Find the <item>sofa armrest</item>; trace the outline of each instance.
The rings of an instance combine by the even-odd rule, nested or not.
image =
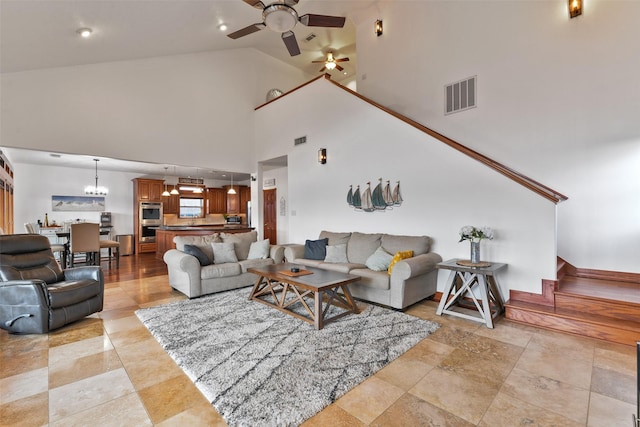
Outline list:
[[[196,257],[185,253],[176,249],[170,249],[162,256],[169,269],[176,269],[190,274],[195,274],[199,279],[200,275],[201,265]]]
[[[284,253],[285,247],[280,245],[271,245],[270,248],[270,258],[272,258],[276,264],[281,263],[284,261]]]
[[[304,258],[304,253],[305,245],[299,244],[293,244],[285,247],[284,252],[284,258],[289,262],[293,262],[295,259]]]
[[[193,256],[180,251],[176,249],[170,249],[163,254],[163,259],[167,265],[170,285],[175,289],[183,293],[190,298],[196,297],[202,295],[201,266],[197,258]]]
[[[104,284],[103,273],[101,267],[97,266],[83,266],[81,267],[70,268],[63,271],[65,280],[71,281],[88,280],[86,279],[97,281]]]
[[[417,255],[417,256],[402,260],[395,264],[392,271],[392,277],[402,280],[406,280],[415,277],[428,273],[436,269],[436,264],[442,261],[442,257],[439,255],[433,252],[425,254]]]

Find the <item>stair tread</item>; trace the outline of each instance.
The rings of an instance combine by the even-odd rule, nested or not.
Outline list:
[[[598,298],[635,304],[640,304],[640,287],[637,283],[577,277],[571,276],[565,276],[560,280],[558,292],[563,293]]]
[[[629,320],[623,320],[605,316],[566,309],[562,308],[552,307],[537,304],[518,301],[508,301],[504,306],[515,308],[539,312],[548,315],[561,317],[565,317],[582,320],[591,323],[606,324],[620,329],[640,331],[640,322]]]

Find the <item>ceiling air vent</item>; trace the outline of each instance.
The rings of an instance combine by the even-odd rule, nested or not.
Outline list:
[[[296,138],[294,141],[294,146],[300,145],[301,144],[306,143],[307,139],[306,136],[301,136],[303,137]]]
[[[445,86],[445,115],[446,115],[476,107],[476,82],[477,76],[471,77]]]
[[[304,40],[307,42],[309,42],[315,38],[316,38],[316,34],[312,33],[311,33],[307,36],[306,36]]]

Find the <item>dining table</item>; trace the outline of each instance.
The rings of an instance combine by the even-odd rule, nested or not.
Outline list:
[[[61,263],[64,269],[68,268],[68,262],[70,246],[70,231],[56,231],[55,235],[59,238],[66,238],[66,240],[63,244],[65,249],[62,254],[62,258]],[[100,230],[100,235],[109,235],[111,231],[107,230]]]

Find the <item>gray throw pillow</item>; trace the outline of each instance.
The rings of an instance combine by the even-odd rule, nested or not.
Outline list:
[[[384,271],[388,270],[390,264],[394,256],[388,253],[381,247],[380,247],[366,260],[365,264],[370,270],[377,271]]]
[[[238,261],[235,251],[233,242],[215,243],[215,242],[211,244],[213,250],[214,256],[214,264],[233,263]]]
[[[269,257],[270,253],[270,239],[266,239],[261,241],[251,243],[247,259],[265,259]]]
[[[186,244],[183,251],[185,253],[193,256],[197,258],[201,266],[211,265],[212,261],[198,246]]]
[[[324,260],[326,256],[326,248],[328,241],[328,237],[323,239],[315,240],[306,240],[305,244],[304,255],[304,259],[319,260]]]
[[[348,263],[347,254],[347,244],[339,244],[337,245],[328,245],[326,248],[326,256],[324,261],[328,263]]]

